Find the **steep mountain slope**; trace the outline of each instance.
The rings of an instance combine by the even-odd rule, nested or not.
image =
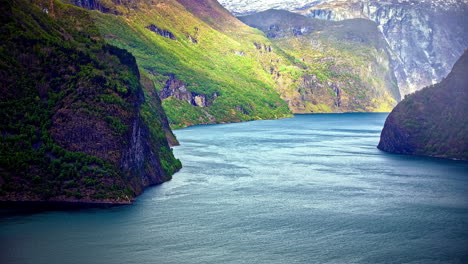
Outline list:
[[[275,81],[269,73],[265,71],[262,62],[286,60],[277,54],[257,49],[254,43],[265,46],[271,46],[270,41],[257,31],[240,22],[214,0],[194,1],[190,0],[132,1],[90,1],[80,0],[72,3],[86,8],[97,9],[92,14],[107,42],[129,51],[136,56],[140,70],[149,76],[154,83],[172,126],[176,128],[197,124],[233,122],[256,119],[282,118],[291,115],[288,107],[275,90]]]
[[[467,73],[468,65],[468,49],[457,62],[448,76],[438,84],[427,87],[405,98],[392,112],[388,117],[381,135],[381,139],[378,148],[385,151],[403,154],[411,154],[468,160],[468,105],[466,101],[468,97],[468,77]]]
[[[307,66],[303,59],[308,57],[304,53],[306,49],[296,52],[289,49],[285,52],[261,32],[245,25],[226,10],[216,0],[165,0],[156,2],[138,1],[89,1],[81,0],[72,2],[80,6],[100,11],[91,13],[109,43],[127,49],[135,55],[141,71],[147,73],[155,83],[172,126],[177,128],[195,124],[233,122],[246,120],[284,117],[289,115],[289,109],[296,112],[389,111],[399,99],[398,92],[394,93],[387,89],[392,80],[384,68],[388,68],[385,50],[381,48],[374,54],[383,64],[374,77],[367,74],[356,75],[357,70],[352,70],[359,55],[331,70],[337,63],[313,63]],[[319,60],[317,57],[320,52],[316,50],[314,59]],[[345,40],[338,38],[334,42]],[[360,76],[366,76],[363,82]],[[288,102],[289,107],[281,98]],[[328,59],[325,55],[321,59]]]
[[[468,45],[468,1],[464,0],[390,0],[386,1],[370,0],[301,0],[281,1],[224,0],[220,2],[235,14],[248,14],[262,11],[271,8],[290,10],[308,16],[321,19],[339,21],[347,19],[361,18],[373,21],[377,24],[392,50],[392,60],[401,95],[405,95],[439,81],[448,74],[452,66]]]
[[[281,67],[276,73],[280,75],[290,76],[282,86],[281,94],[294,112],[323,112],[390,111],[401,98],[392,71],[389,56],[389,51],[385,41],[381,36],[375,24],[367,20],[359,19],[336,22],[308,18],[288,11],[270,10],[255,14],[238,18],[250,26],[263,30],[273,43],[295,58],[301,67]]]
[[[169,180],[172,174],[180,168],[180,162],[175,159],[168,144],[168,140],[173,144],[178,143],[170,129],[152,82],[145,76],[140,74],[134,57],[126,51],[105,43],[87,11],[57,1],[43,0],[16,0],[10,1],[0,0],[0,121],[0,201],[64,201],[86,203],[128,203],[146,187]]]
[[[455,62],[460,56],[468,45],[468,2],[459,0],[455,1],[356,1],[332,1],[328,3],[315,6],[299,13],[309,16],[324,19],[339,20],[353,18],[365,18],[376,22],[392,49],[395,68],[395,72],[402,95],[409,94],[426,86],[437,82],[447,75]]]
[[[455,7],[457,8],[467,3],[467,0],[388,0],[384,1],[374,0],[219,0],[219,2],[231,12],[237,15],[247,15],[264,11],[271,9],[276,9],[292,11],[297,11],[313,9],[318,9],[329,4],[345,7],[350,3],[361,2],[375,2],[411,5],[425,5],[435,9],[450,9]],[[328,9],[323,9],[324,12],[332,15],[336,15],[343,19],[350,19],[354,17],[346,17],[350,12],[348,8],[343,8],[340,13],[337,14],[333,12],[335,14],[330,13]]]

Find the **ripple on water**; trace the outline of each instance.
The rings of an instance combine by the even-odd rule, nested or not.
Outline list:
[[[468,263],[468,163],[436,159],[388,154],[375,149],[386,114],[332,114],[328,115],[299,115],[293,118],[242,123],[192,127],[174,131],[182,145],[174,148],[176,155],[185,166],[170,182],[147,189],[134,205],[103,210],[86,210],[66,212],[53,212],[0,218],[1,263],[237,263]]]

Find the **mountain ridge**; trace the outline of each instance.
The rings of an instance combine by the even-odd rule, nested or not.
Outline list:
[[[392,73],[388,47],[384,39],[379,36],[377,27],[371,22],[361,19],[335,22],[310,18],[284,10],[268,10],[253,15],[238,17],[245,23],[251,26],[262,30],[273,43],[298,61],[299,69],[285,68],[279,70],[279,74],[288,74],[295,78],[292,82],[286,83],[281,89],[282,98],[288,102],[291,109],[296,113],[319,112],[338,112],[389,111],[400,99],[399,91],[395,86],[396,80]]]
[[[191,125],[201,124],[235,122],[259,119],[271,119],[292,116],[286,104],[274,89],[275,81],[264,69],[263,64],[269,62],[271,57],[279,57],[272,53],[263,53],[255,48],[254,43],[269,45],[269,41],[256,31],[240,22],[215,1],[179,1],[165,0],[156,2],[133,2],[135,6],[123,15],[116,15],[112,12],[106,13],[92,11],[92,14],[107,42],[130,51],[136,57],[140,70],[150,76],[155,84],[172,127],[179,128]],[[217,19],[230,25],[225,27],[210,19],[208,14],[219,14]],[[113,4],[109,9],[122,10],[127,9],[125,4]],[[228,21],[237,21],[239,26]]]
[[[464,0],[442,1],[436,1],[394,0],[390,1],[356,0],[349,1],[335,0],[313,1],[308,0],[261,2],[254,3],[250,0],[240,0],[236,1],[221,1],[222,4],[237,15],[257,13],[270,8],[289,10],[303,15],[321,19],[338,21],[347,19],[364,18],[375,22],[391,48],[393,62],[400,92],[403,95],[411,93],[426,86],[437,82],[447,75],[468,44],[468,1]],[[249,10],[243,13],[242,10]]]
[[[278,9],[290,11],[301,11],[320,6],[325,6],[330,3],[336,2],[337,3],[352,3],[363,2],[372,3],[379,2],[389,4],[395,4],[416,5],[420,4],[433,9],[443,9],[458,8],[468,3],[466,0],[388,0],[384,1],[376,0],[290,0],[286,1],[282,0],[261,0],[253,2],[252,0],[219,0],[219,2],[231,12],[237,16],[249,15],[271,9]]]
[[[468,123],[466,98],[468,97],[468,77],[465,72],[468,67],[468,49],[456,63],[449,75],[439,83],[425,88],[413,94],[409,95],[397,105],[387,118],[381,137],[378,148],[384,151],[401,154],[419,155],[455,159],[468,160]]]
[[[199,124],[234,122],[258,119],[278,118],[290,116],[290,110],[301,113],[320,112],[375,111],[389,111],[399,99],[399,95],[393,94],[381,95],[377,98],[362,91],[350,97],[351,107],[339,107],[342,101],[337,94],[341,92],[334,83],[326,84],[328,77],[321,72],[329,73],[328,69],[318,68],[314,70],[320,77],[320,98],[311,98],[310,94],[301,99],[301,86],[309,87],[305,90],[311,91],[310,87],[315,85],[316,77],[310,75],[304,79],[297,79],[308,71],[298,54],[287,52],[269,39],[262,32],[247,26],[233,16],[215,1],[164,0],[155,4],[136,1],[131,3],[131,8],[120,4],[109,5],[106,10],[121,10],[118,16],[112,11],[107,13],[92,12],[95,20],[109,43],[128,50],[136,56],[140,70],[148,74],[155,83],[172,127],[177,128]],[[364,86],[370,88],[379,87],[378,81],[366,81]],[[352,76],[346,77],[355,87],[360,86],[360,79],[355,83]],[[291,100],[291,92],[296,99]],[[211,14],[216,18],[210,19]],[[347,100],[344,95],[343,103]]]

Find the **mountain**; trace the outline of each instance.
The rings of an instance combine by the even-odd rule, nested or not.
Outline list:
[[[349,13],[348,4],[361,3],[380,2],[386,4],[396,4],[411,5],[415,6],[422,5],[435,9],[450,9],[455,7],[459,8],[468,2],[465,0],[387,0],[383,1],[375,0],[254,0],[218,0],[221,4],[234,14],[242,16],[256,13],[272,9],[276,9],[292,11],[299,11],[311,9],[319,9],[330,4],[330,5],[338,7],[343,7],[343,13],[330,15],[338,15],[342,20],[346,16],[345,13]],[[321,9],[328,12],[332,10],[326,9]],[[346,17],[348,19],[353,17]]]
[[[304,1],[296,0],[276,2],[270,1],[232,0],[234,1],[221,1],[225,6],[236,14],[255,13],[271,8],[290,10],[306,16],[327,20],[341,21],[346,19],[361,18],[374,21],[390,47],[392,52],[391,58],[400,91],[403,96],[428,85],[436,83],[449,73],[450,69],[468,45],[468,0],[390,0],[386,1],[368,0],[342,0]],[[257,4],[251,5],[254,1]]]
[[[268,52],[255,46],[271,47],[271,42],[258,31],[247,26],[234,17],[216,1],[212,0],[197,1],[193,0],[127,1],[76,0],[70,2],[81,7],[94,10],[90,13],[108,43],[131,52],[136,58],[140,71],[149,77],[156,87],[156,91],[162,99],[163,106],[173,128],[179,128],[191,125],[201,124],[235,122],[258,119],[271,119],[292,116],[290,111],[275,89],[276,83],[272,75],[265,70],[274,60],[289,65],[293,63],[275,52]]]
[[[0,201],[61,201],[83,203],[129,203],[148,186],[167,181],[182,165],[174,157],[168,143],[178,144],[172,133],[151,79],[138,69],[135,58],[128,52],[105,42],[88,11],[53,0],[0,0],[0,121]]]
[[[311,17],[338,20],[353,18],[365,18],[376,22],[392,49],[395,68],[395,72],[402,95],[409,94],[426,86],[437,82],[447,75],[455,62],[460,56],[468,45],[468,2],[464,1],[348,1],[344,3],[337,0],[326,4],[322,4],[300,12]]]
[[[234,14],[240,16],[248,15],[268,10],[270,9],[285,10],[291,11],[305,9],[317,5],[321,3],[325,3],[328,1],[326,0],[268,0],[218,0],[222,5]]]
[[[290,117],[290,111],[299,113],[361,111],[389,111],[401,97],[395,89],[396,80],[390,75],[386,49],[380,40],[370,43],[375,52],[371,52],[377,59],[368,58],[363,62],[357,62],[367,47],[363,45],[355,45],[361,49],[348,49],[337,63],[330,61],[330,53],[336,52],[336,45],[322,58],[316,48],[313,59],[305,53],[308,49],[295,51],[273,39],[267,38],[264,33],[246,25],[213,0],[163,0],[155,2],[147,1],[95,1],[77,0],[70,2],[81,7],[94,10],[92,15],[108,43],[130,51],[136,58],[140,71],[148,75],[155,84],[172,127],[177,128],[198,124],[233,122],[258,119]],[[357,43],[337,37],[333,42],[347,41],[349,47]],[[364,67],[374,67],[375,75],[369,75],[370,70]],[[366,25],[371,31],[375,31],[374,25]],[[315,61],[306,65],[309,58]],[[375,67],[378,60],[383,65]],[[356,63],[363,64],[355,70]],[[372,65],[362,66],[369,61]],[[360,70],[368,73],[358,74]],[[330,25],[334,22],[323,22]]]
[[[425,88],[413,94],[409,95],[401,102],[397,106],[388,117],[381,135],[381,139],[378,148],[388,152],[403,154],[411,154],[456,159],[468,160],[468,105],[465,101],[468,97],[468,77],[467,73],[468,65],[468,49],[456,63],[448,76],[439,83]]]
[[[400,95],[392,69],[389,48],[374,22],[362,19],[356,19],[337,22],[320,20],[306,17],[283,10],[270,10],[238,18],[245,23],[263,31],[273,44],[295,59],[299,67],[282,66],[278,69],[272,68],[271,71],[281,76],[290,77],[282,80],[280,87],[280,92],[293,111],[297,113],[324,112],[355,112],[390,111],[400,99]]]

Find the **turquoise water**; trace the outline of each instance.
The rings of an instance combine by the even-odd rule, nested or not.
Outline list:
[[[149,189],[131,206],[73,211],[64,211],[19,215],[5,215],[0,218],[1,263],[272,263],[468,263],[468,163],[420,157],[393,155],[379,151],[376,147],[386,114],[321,114],[317,115],[299,115],[290,119],[192,127],[175,132],[182,145],[175,148],[176,156],[182,160],[184,167],[170,182]]]

